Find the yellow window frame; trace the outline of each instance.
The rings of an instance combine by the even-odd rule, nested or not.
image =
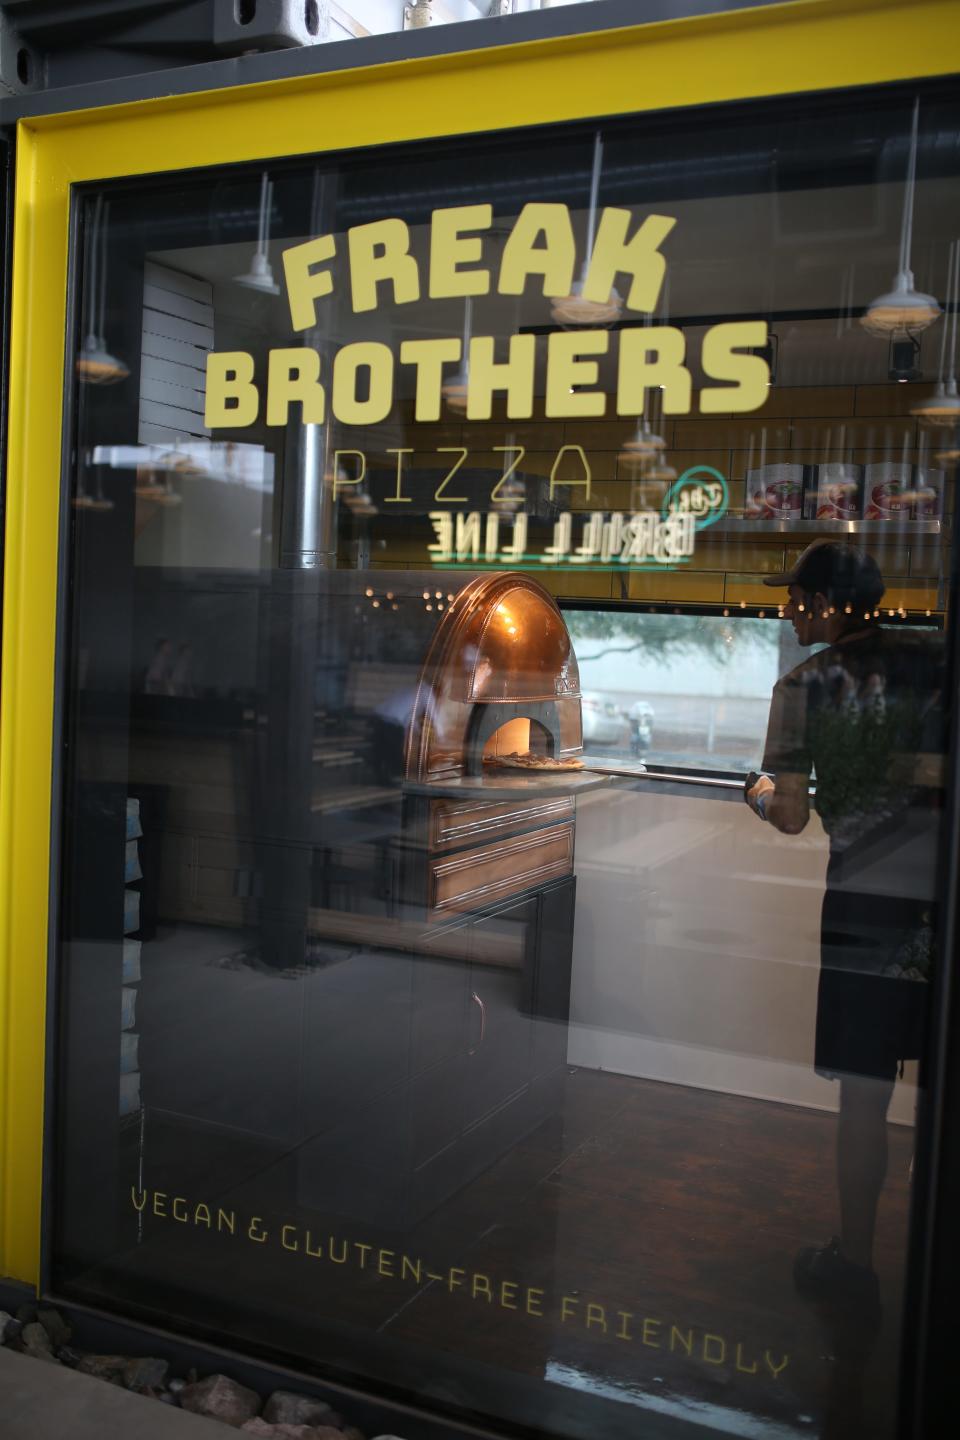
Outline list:
[[[955,0],[795,0],[753,9],[237,87],[23,120],[18,127],[14,232],[0,762],[0,1274],[40,1285],[47,963],[51,884],[50,860],[61,474],[61,430],[71,186],[76,183],[585,118],[941,76],[960,69],[960,7]]]

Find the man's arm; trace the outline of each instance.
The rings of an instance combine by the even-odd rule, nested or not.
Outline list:
[[[803,773],[783,772],[777,774],[775,782],[766,776],[760,776],[754,786],[746,792],[747,802],[753,810],[764,818],[779,831],[786,834],[799,834],[805,827],[809,818],[809,776]]]

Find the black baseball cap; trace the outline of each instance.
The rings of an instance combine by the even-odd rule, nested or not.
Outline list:
[[[884,593],[885,587],[879,567],[873,557],[850,546],[819,537],[805,549],[789,569],[779,574],[764,577],[763,584],[773,587],[799,586],[808,595],[822,593],[835,602],[853,602],[866,607],[876,606]]]

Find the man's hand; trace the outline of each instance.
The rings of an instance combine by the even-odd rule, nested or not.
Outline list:
[[[748,788],[745,792],[745,796],[747,803],[754,812],[764,818],[768,818],[762,815],[760,804],[761,797],[769,797],[774,793],[775,789],[774,783],[769,777],[761,775],[752,787]],[[765,803],[769,805],[769,798]]]
[[[754,784],[745,789],[745,798],[750,808],[784,834],[798,834],[805,828],[809,817],[809,776],[800,773],[784,772],[777,775],[776,783],[766,776],[759,776]]]

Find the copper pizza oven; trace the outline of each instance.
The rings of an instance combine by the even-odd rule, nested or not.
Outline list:
[[[414,835],[421,862],[411,868],[412,890],[419,892],[430,919],[481,908],[573,874],[575,788],[584,778],[576,773],[503,769],[484,761],[516,752],[569,760],[583,750],[578,662],[562,615],[550,594],[534,580],[522,574],[498,573],[472,579],[455,598],[435,632],[418,679],[404,756],[406,788],[411,800],[407,834]]]
[[[436,632],[419,679],[405,755],[407,779],[423,783],[483,775],[483,752],[532,751],[560,759],[577,755],[582,749],[579,673],[573,647],[562,615],[551,596],[535,580],[520,574],[496,574],[472,580],[450,606]]]

